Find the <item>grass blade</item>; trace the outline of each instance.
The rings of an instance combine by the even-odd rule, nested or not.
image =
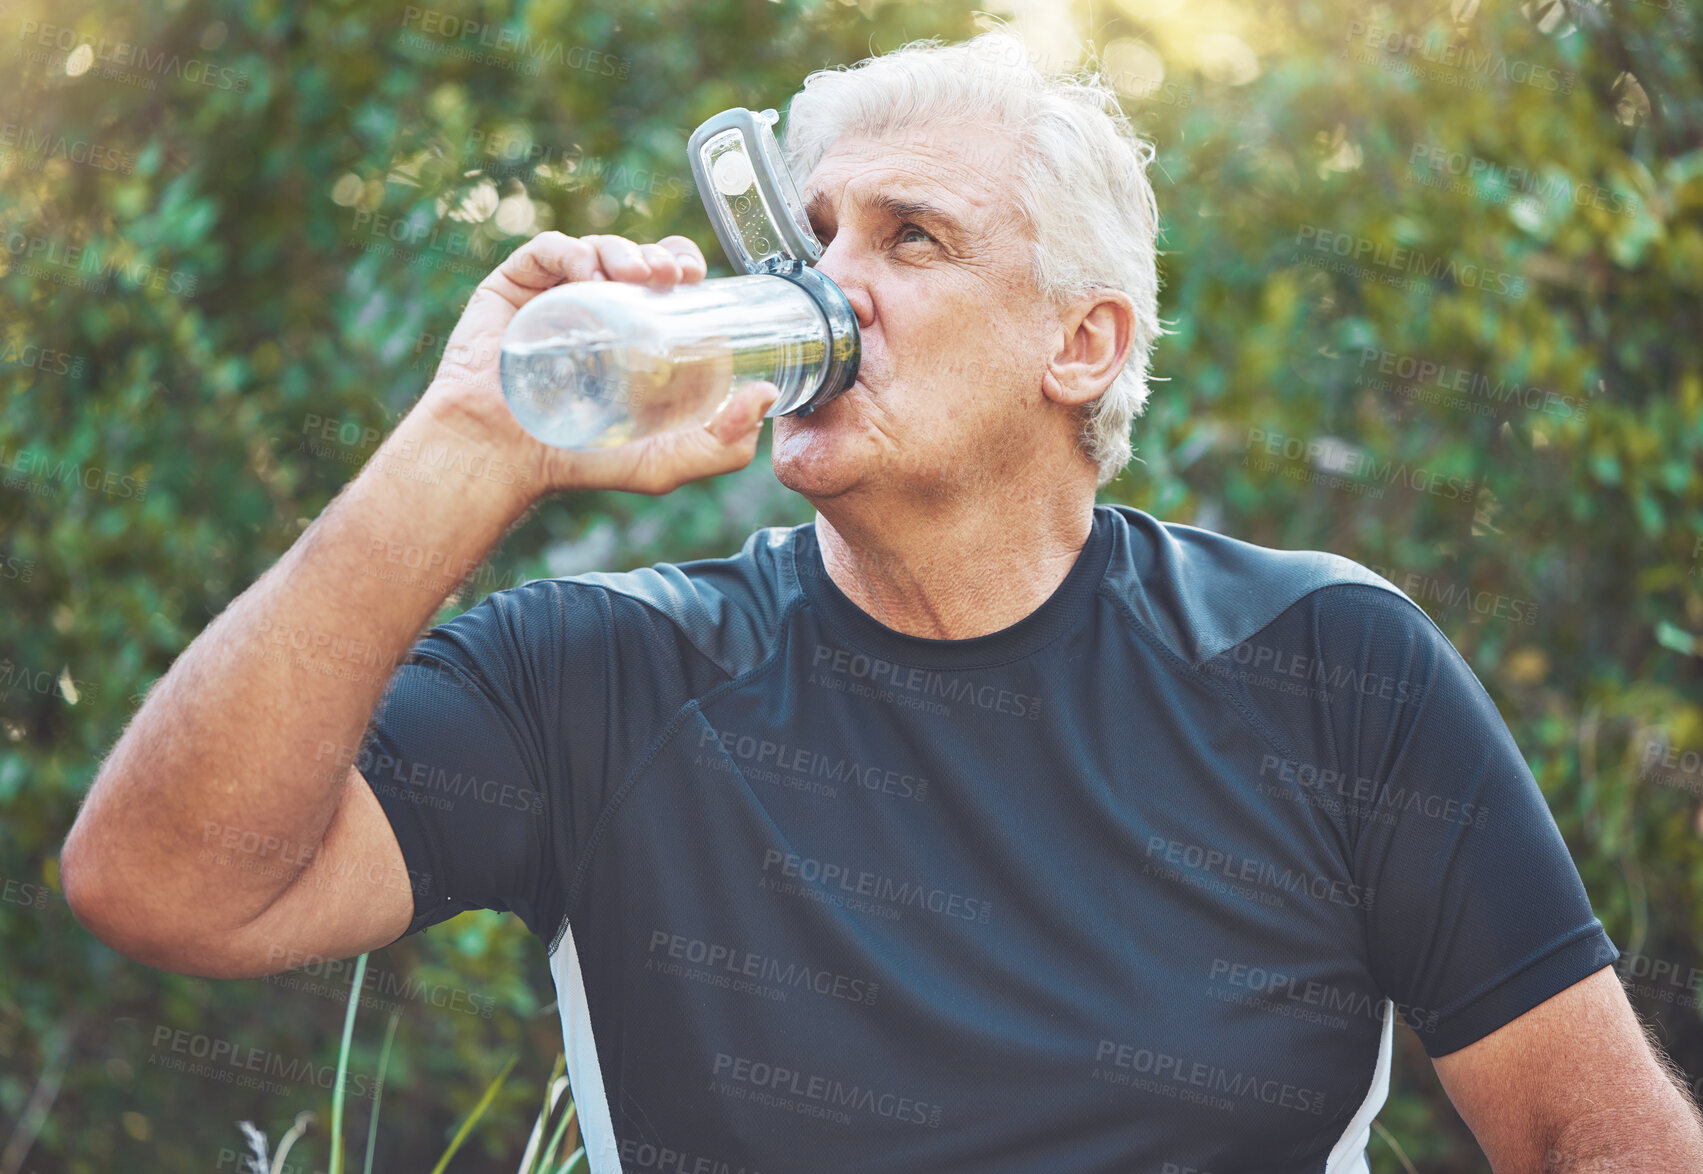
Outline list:
[[[434,1167],[431,1174],[442,1174],[450,1161],[494,1099],[497,1093],[518,1060],[520,1054],[516,1053],[508,1061],[498,1075],[487,1088],[451,1141],[449,1146]]]
[[[329,1174],[342,1174],[343,1165],[342,1142],[343,1107],[348,1059],[351,1048],[354,1023],[368,955],[364,953],[359,956],[353,975],[339,1054],[332,1110]]]
[[[565,1068],[565,1054],[560,1054],[545,1084],[543,1103],[528,1140],[517,1174],[533,1174],[535,1158],[550,1116],[554,1108],[558,1093],[554,1086]]]
[[[563,1138],[569,1127],[577,1118],[577,1105],[570,1099],[568,1106],[558,1124],[538,1165],[538,1169],[544,1174],[551,1174],[555,1157],[561,1145]]]
[[[374,1090],[372,1107],[363,1170],[363,1174],[371,1174],[376,1141],[376,1126],[390,1051],[401,1014],[399,1005],[391,1014],[380,1056]]]
[[[315,1119],[315,1115],[309,1111],[304,1111],[297,1114],[292,1126],[281,1139],[278,1147],[268,1167],[272,1174],[281,1174],[288,1169],[287,1162],[288,1155],[295,1142],[302,1136]]]

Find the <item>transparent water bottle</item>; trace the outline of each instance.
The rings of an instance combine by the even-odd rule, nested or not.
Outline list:
[[[610,281],[572,283],[540,293],[517,313],[502,341],[501,376],[504,395],[517,420],[535,437],[553,446],[582,449],[609,447],[708,420],[729,393],[752,381],[772,381],[781,393],[766,415],[807,414],[852,386],[859,366],[860,344],[855,314],[844,294],[828,277],[809,267],[821,254],[770,131],[776,114],[738,109],[720,113],[699,128],[688,145],[691,163],[712,222],[730,261],[747,275],[708,280],[663,290]]]
[[[510,409],[524,428],[545,443],[564,448],[600,448],[707,421],[729,392],[759,379],[775,383],[780,393],[768,416],[811,409],[849,387],[856,373],[856,322],[849,306],[825,312],[821,303],[845,296],[817,271],[804,269],[792,278],[762,274],[707,280],[660,291],[637,285],[606,281],[563,284],[536,297],[519,311],[502,341],[501,378]]]

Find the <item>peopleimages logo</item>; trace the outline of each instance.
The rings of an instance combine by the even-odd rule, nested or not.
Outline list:
[[[390,1000],[391,995],[441,1010],[449,1010],[490,1020],[494,1017],[495,999],[444,983],[429,983],[373,965],[363,970],[360,1006],[400,1011],[403,1004]],[[351,989],[355,960],[331,958],[279,945],[271,945],[268,950],[268,963],[285,969],[265,976],[263,980],[274,985],[346,1003]]]
[[[1413,279],[1428,282],[1449,282],[1460,287],[1517,299],[1524,297],[1525,283],[1523,277],[1471,262],[1462,263],[1452,258],[1429,254],[1417,249],[1302,223],[1298,228],[1294,242],[1298,250],[1297,259],[1313,265],[1317,259],[1299,249],[1309,245],[1313,251],[1339,258],[1351,269],[1359,268],[1363,260],[1392,275],[1401,274],[1401,280],[1389,283],[1409,288]]]
[[[1131,1085],[1176,1098],[1180,1089],[1205,1090],[1188,1099],[1206,1096],[1199,1102],[1221,1109],[1233,1109],[1235,1102],[1209,1094],[1223,1093],[1305,1113],[1322,1114],[1327,1098],[1323,1091],[1311,1090],[1275,1079],[1264,1079],[1202,1061],[1195,1061],[1159,1050],[1102,1038],[1096,1048],[1094,1077],[1117,1084]],[[1132,1077],[1137,1074],[1153,1078],[1148,1083]]]
[[[1333,812],[1356,813],[1390,827],[1399,823],[1396,813],[1414,813],[1457,825],[1483,827],[1490,813],[1487,806],[1385,782],[1381,785],[1371,778],[1349,776],[1344,772],[1266,754],[1262,760],[1256,792],[1284,799],[1304,799]],[[1277,784],[1266,782],[1267,776],[1275,776]]]
[[[466,232],[415,215],[401,216],[381,214],[366,210],[357,210],[352,225],[354,234],[345,242],[348,246],[377,256],[394,257],[408,264],[471,276],[482,276],[501,260],[502,251],[494,240],[478,231]],[[462,263],[462,257],[478,262],[472,265]]]
[[[1482,186],[1489,193],[1484,197],[1500,203],[1515,195],[1528,195],[1550,204],[1569,204],[1606,211],[1613,215],[1634,215],[1639,202],[1636,196],[1593,184],[1575,184],[1564,174],[1551,173],[1543,177],[1522,166],[1505,167],[1477,156],[1451,150],[1441,145],[1415,142],[1410,152],[1409,169],[1422,183],[1458,193],[1476,195]],[[1458,183],[1442,180],[1444,174],[1458,178]]]
[[[43,496],[55,496],[60,487],[80,488],[101,493],[109,497],[133,499],[140,502],[147,496],[148,478],[120,474],[114,471],[25,449],[7,451],[0,447],[0,483],[7,488],[23,488]]]
[[[65,159],[77,164],[128,175],[133,171],[137,158],[136,153],[117,150],[106,146],[9,121],[0,121],[0,159],[6,158],[8,150],[15,149],[30,157],[37,167],[54,159]]]
[[[1703,797],[1703,754],[1695,750],[1677,748],[1661,741],[1650,741],[1644,748],[1641,766],[1641,776],[1644,780],[1689,791]]]
[[[911,773],[823,753],[729,730],[718,731],[706,724],[699,737],[699,750],[716,743],[728,754],[756,767],[768,766],[803,778],[824,779],[834,783],[850,784],[871,792],[921,802],[926,798],[929,780]]]
[[[663,1174],[760,1174],[759,1170],[709,1156],[676,1149],[652,1141],[618,1136],[619,1155],[623,1168],[659,1171]]]
[[[194,295],[198,284],[198,275],[152,265],[136,259],[120,260],[104,254],[96,247],[73,245],[46,237],[13,230],[0,237],[0,245],[19,262],[19,272],[97,291],[105,291],[113,274],[121,275],[133,289],[150,289],[180,296]]]
[[[1332,664],[1321,658],[1301,656],[1291,651],[1251,639],[1229,649],[1201,667],[1204,672],[1269,687],[1295,685],[1280,691],[1303,696],[1299,683],[1308,682],[1317,687],[1316,699],[1327,701],[1332,690],[1350,690],[1363,696],[1396,701],[1403,704],[1416,703],[1424,691],[1405,678],[1362,670],[1346,664]]]
[[[540,75],[546,67],[564,68],[625,80],[630,70],[629,60],[582,46],[568,46],[559,39],[542,39],[515,28],[485,23],[440,10],[409,5],[404,8],[402,44],[482,64],[497,65],[516,73]]]
[[[861,693],[867,690],[879,699],[930,712],[949,715],[951,711],[940,702],[963,702],[984,710],[1038,721],[1042,702],[1040,697],[940,672],[896,664],[863,653],[818,644],[812,654],[810,683],[844,691]],[[848,679],[855,687],[846,689]]]
[[[1436,577],[1367,562],[1367,568],[1396,585],[1416,603],[1429,604],[1445,609],[1464,604],[1475,615],[1487,618],[1496,618],[1527,626],[1535,625],[1538,618],[1538,605],[1533,602],[1484,590],[1474,591],[1461,583],[1451,583]]]
[[[1146,855],[1149,860],[1182,867],[1207,876],[1217,873],[1230,880],[1262,885],[1272,889],[1355,908],[1372,908],[1374,892],[1372,888],[1278,865],[1274,863],[1168,838],[1161,835],[1151,835],[1148,840]],[[1263,900],[1259,903],[1281,907],[1281,897],[1275,901]],[[1277,897],[1274,892],[1261,897]]]
[[[943,1106],[826,1076],[801,1072],[780,1064],[717,1052],[713,1064],[713,1073],[724,1086],[728,1080],[773,1093],[783,1093],[839,1112],[838,1118],[850,1119],[843,1110],[852,1109],[899,1122],[938,1127],[943,1113]],[[816,1115],[808,1107],[794,1104],[780,1104],[773,1106]]]
[[[45,885],[0,876],[0,902],[8,903],[43,911],[48,907],[51,890]]]
[[[833,862],[767,849],[761,864],[764,875],[775,869],[785,881],[766,875],[758,877],[760,887],[785,895],[795,895],[882,916],[896,921],[906,906],[919,908],[945,917],[988,924],[992,907],[989,901]],[[857,897],[890,903],[886,906],[875,906]]]
[[[316,760],[334,762],[338,776],[347,775],[343,764],[348,763],[384,793],[446,811],[455,810],[457,800],[467,800],[541,816],[546,810],[542,793],[532,787],[447,768],[413,759],[399,759],[376,750],[370,742],[364,741],[358,746],[341,746],[331,740],[320,740]],[[360,656],[364,646],[356,642],[348,655]],[[327,647],[315,639],[315,649]]]
[[[1570,94],[1574,87],[1574,74],[1519,59],[1509,59],[1505,54],[1477,49],[1467,43],[1388,28],[1359,19],[1349,20],[1344,40],[1360,43],[1353,46],[1357,59],[1365,63],[1377,62],[1380,53],[1386,68],[1405,67],[1404,71],[1416,76],[1475,91],[1484,89],[1489,82],[1509,82],[1553,93]],[[1428,69],[1411,59],[1444,69]]]
[[[83,71],[151,89],[157,88],[157,77],[168,76],[209,88],[244,94],[251,84],[246,73],[191,57],[185,61],[181,56],[124,41],[92,36],[58,24],[23,20],[18,38],[25,43],[19,54],[60,69],[75,64],[74,55],[83,50],[88,53]],[[156,76],[145,78],[132,71]],[[55,55],[41,51],[52,50]]]
[[[1696,1007],[1703,999],[1703,969],[1639,953],[1620,955],[1614,966],[1628,992],[1653,1001],[1672,1003],[1684,1008]],[[1599,964],[1607,959],[1599,956]],[[1604,953],[1599,946],[1599,955]]]
[[[281,1096],[289,1090],[282,1084],[266,1080],[272,1077],[292,1085],[314,1085],[327,1091],[336,1088],[337,1064],[317,1065],[310,1060],[296,1059],[262,1048],[241,1045],[230,1040],[155,1024],[148,1064],[207,1077],[242,1088],[254,1088]],[[348,1071],[344,1085],[345,1094],[359,1099],[369,1096],[378,1087],[369,1075]],[[185,1063],[186,1059],[205,1063]]]
[[[13,366],[35,370],[46,375],[62,375],[81,376],[88,365],[87,360],[82,356],[52,348],[28,344],[21,346],[7,339],[0,347],[0,365]]]
[[[1568,395],[1538,386],[1492,377],[1484,373],[1417,356],[1372,347],[1363,347],[1360,354],[1355,384],[1383,392],[1394,392],[1405,397],[1449,407],[1461,407],[1480,415],[1489,415],[1510,404],[1563,419],[1586,416],[1590,403],[1582,396]],[[1367,371],[1374,366],[1376,376]]]
[[[1254,993],[1274,1002],[1280,1000],[1335,1014],[1346,1014],[1381,1022],[1391,1008],[1406,1026],[1417,1032],[1434,1031],[1440,1019],[1440,1012],[1394,1001],[1362,991],[1348,990],[1314,980],[1305,980],[1273,969],[1216,957],[1210,967],[1209,978],[1213,984],[1220,983]],[[1255,1001],[1244,1005],[1260,1006]]]
[[[1245,444],[1243,465],[1261,471],[1272,471],[1275,463],[1264,458],[1281,458],[1290,462],[1303,460],[1325,475],[1345,475],[1358,481],[1396,485],[1417,493],[1470,503],[1477,493],[1478,485],[1470,478],[1441,474],[1394,460],[1381,460],[1365,450],[1333,437],[1306,438],[1250,427]]]
[[[651,932],[644,970],[680,975],[785,1002],[791,991],[800,989],[854,1003],[873,1005],[879,993],[880,983],[850,976],[822,967],[816,967],[656,928]],[[701,968],[700,972],[685,970],[679,963]]]

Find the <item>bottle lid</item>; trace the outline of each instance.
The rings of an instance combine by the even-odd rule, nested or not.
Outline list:
[[[828,350],[819,379],[812,385],[801,386],[790,396],[784,396],[773,405],[767,415],[772,417],[796,412],[800,415],[808,415],[818,407],[850,389],[857,377],[861,356],[861,340],[855,313],[844,293],[833,281],[816,269],[795,266],[774,274],[803,288],[810,296],[826,322],[829,341]]]
[[[753,274],[774,272],[790,265],[808,266],[817,262],[823,249],[811,229],[792,177],[785,166],[771,128],[778,116],[773,109],[756,113],[743,107],[718,113],[695,130],[688,144],[689,160],[697,187],[723,249],[734,268]]]

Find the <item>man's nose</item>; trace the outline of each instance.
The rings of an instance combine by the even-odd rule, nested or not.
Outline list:
[[[874,308],[864,268],[853,261],[850,247],[842,243],[848,234],[840,234],[824,251],[814,267],[843,291],[851,306],[860,329],[869,329],[873,324]]]

